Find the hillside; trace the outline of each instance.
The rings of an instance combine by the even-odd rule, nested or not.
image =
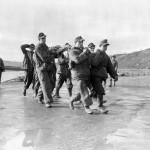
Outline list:
[[[121,69],[150,69],[150,49],[146,49],[146,50],[139,51],[127,54],[116,54],[116,59],[118,62],[120,70]]]
[[[150,48],[148,49],[147,49],[140,51],[135,52],[126,54],[116,54],[116,58],[118,62],[119,66],[119,69],[147,69],[149,68],[150,70]],[[22,62],[16,62],[8,61],[4,61],[5,65],[6,70],[7,69],[16,70],[21,70],[22,68]]]

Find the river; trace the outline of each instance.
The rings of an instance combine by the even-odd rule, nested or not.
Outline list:
[[[23,76],[24,75],[24,71],[18,71],[10,70],[6,70],[6,71],[2,73],[2,79],[1,80],[2,82],[7,81],[11,79],[17,78],[19,76]]]

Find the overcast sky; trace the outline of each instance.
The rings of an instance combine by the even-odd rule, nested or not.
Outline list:
[[[77,36],[81,35],[85,40],[85,47],[90,42],[95,43],[98,47],[98,44],[102,39],[107,38],[110,45],[107,52],[109,55],[120,53],[127,53],[147,48],[150,48],[150,0],[0,0],[0,57],[6,60],[18,61],[22,61],[23,55],[20,49],[20,45],[23,44],[33,43],[36,45],[38,42],[37,35],[38,37],[39,32],[44,32],[47,36],[47,46],[59,45],[63,45],[67,42],[73,45],[74,40]]]

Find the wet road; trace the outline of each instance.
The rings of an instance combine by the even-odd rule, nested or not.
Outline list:
[[[65,86],[61,89],[60,93],[62,97],[60,100],[56,99],[54,100],[53,107],[49,109],[45,108],[44,105],[37,103],[37,101],[32,99],[32,90],[29,89],[26,97],[22,97],[23,83],[4,83],[0,85],[0,150],[123,150],[150,150],[150,108],[150,87],[134,86],[134,84],[131,86],[123,85],[123,80],[121,80],[117,87],[110,88],[106,86],[106,95],[104,99],[108,101],[106,105],[109,110],[109,113],[104,115],[95,110],[96,102],[91,107],[95,113],[92,115],[86,114],[81,105],[75,105],[76,109],[74,110],[70,110],[67,104],[68,98],[67,91]],[[130,83],[130,80],[126,80]]]

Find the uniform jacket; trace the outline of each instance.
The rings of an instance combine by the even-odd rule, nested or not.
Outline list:
[[[36,68],[37,70],[46,71],[54,71],[54,67],[56,71],[54,57],[51,53],[49,49],[46,44],[42,43],[40,43],[36,46],[35,51]]]
[[[113,60],[111,61],[114,68],[117,73],[118,66],[118,62],[115,60]]]
[[[89,62],[90,55],[87,55],[89,54],[83,52],[83,49],[77,48],[79,47],[76,47],[72,48],[69,52],[69,58],[71,62],[73,62],[74,65],[73,66],[71,70],[72,77],[76,79],[85,79],[89,77],[90,75],[90,60]]]
[[[63,55],[64,56],[58,56],[58,61],[57,74],[61,74],[65,76],[70,77],[71,75],[71,71],[70,71],[68,63],[69,63],[69,59],[67,58]]]
[[[2,59],[0,57],[0,70],[4,71],[5,69],[5,67]]]
[[[21,46],[21,49],[24,55],[23,65],[23,69],[31,71],[33,71],[33,52],[31,51],[26,50],[26,48],[30,48],[30,45],[26,44],[25,44]]]
[[[96,76],[102,78],[100,79],[104,79],[104,80],[108,78],[107,72],[108,73],[109,73],[112,78],[115,78],[116,74],[117,75],[115,70],[114,69],[114,68],[109,57],[105,52],[98,50],[97,51],[93,57],[92,56],[91,63],[91,76]]]

